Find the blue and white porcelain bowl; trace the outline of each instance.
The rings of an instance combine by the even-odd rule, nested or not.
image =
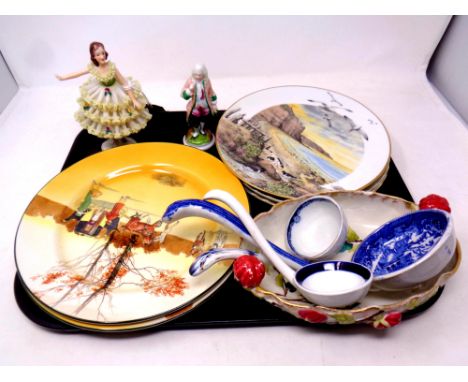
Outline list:
[[[296,281],[301,287],[301,294],[306,297],[309,301],[321,306],[339,308],[349,307],[361,301],[368,294],[372,281],[372,274],[368,268],[356,263],[345,261],[328,260],[310,264],[300,269],[296,274]]]
[[[299,204],[292,214],[289,220],[286,231],[286,240],[290,250],[301,257],[310,261],[331,257],[337,254],[343,246],[346,240],[348,227],[345,215],[339,204],[331,197],[324,195],[317,195],[309,198]]]
[[[381,290],[401,290],[415,287],[436,276],[447,266],[454,254],[456,245],[456,238],[452,219],[450,214],[442,210],[429,209],[413,212],[389,221],[365,238],[354,254],[352,261],[363,265],[372,270],[374,279],[372,287]]]

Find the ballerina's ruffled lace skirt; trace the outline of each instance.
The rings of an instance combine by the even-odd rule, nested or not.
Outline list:
[[[145,128],[152,115],[144,108],[141,110],[137,110],[133,107],[133,103],[120,84],[116,80],[111,84],[105,85],[94,77],[90,77],[80,88],[81,96],[78,100],[80,108],[75,117],[82,127],[91,134],[101,138],[108,138],[121,139],[139,131]],[[132,89],[136,99],[143,106],[147,104],[147,100],[141,90],[140,84],[136,81],[132,81],[131,78],[127,78],[128,83],[132,85]]]

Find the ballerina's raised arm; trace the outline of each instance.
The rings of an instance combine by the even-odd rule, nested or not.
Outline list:
[[[65,75],[60,75],[56,74],[55,76],[58,80],[62,81],[76,78],[80,77],[84,75],[89,74],[89,70],[87,69],[84,70],[72,73]]]

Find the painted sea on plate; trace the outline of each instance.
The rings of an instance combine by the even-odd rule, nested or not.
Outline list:
[[[218,144],[223,153],[223,157],[235,171],[244,174],[246,183],[272,194],[290,197],[316,192],[324,185],[334,183],[353,172],[359,164],[363,156],[365,136],[351,119],[338,113],[325,105],[316,105],[312,104],[281,104],[261,111],[249,119],[245,119],[241,109],[223,117],[218,128]]]

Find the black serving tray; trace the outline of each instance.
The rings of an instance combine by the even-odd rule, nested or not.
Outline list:
[[[184,315],[156,327],[144,330],[152,330],[211,328],[284,325],[311,326],[307,322],[300,320],[245,291],[234,279],[232,274],[225,283],[208,299],[195,309]],[[170,142],[182,144],[182,138],[186,131],[185,112],[167,112],[159,106],[153,105],[148,107],[153,117],[145,129],[131,136],[138,142]],[[26,291],[17,273],[14,282],[14,292],[17,304],[22,312],[33,322],[46,329],[63,333],[81,333],[86,331],[63,322],[51,316],[44,311],[34,302]],[[63,165],[62,170],[70,166],[78,161],[101,151],[101,145],[103,140],[91,135],[84,130],[77,136]],[[391,160],[386,180],[378,191],[382,193],[397,196],[407,200],[413,200],[393,161]],[[254,198],[247,193],[252,217],[269,210],[271,206]],[[404,313],[403,318],[408,318],[425,310],[435,303],[443,291],[442,286],[438,291],[429,301],[415,309]],[[210,130],[215,132],[217,123],[222,114],[220,110],[214,120]],[[218,158],[220,158],[215,145],[206,152]]]

